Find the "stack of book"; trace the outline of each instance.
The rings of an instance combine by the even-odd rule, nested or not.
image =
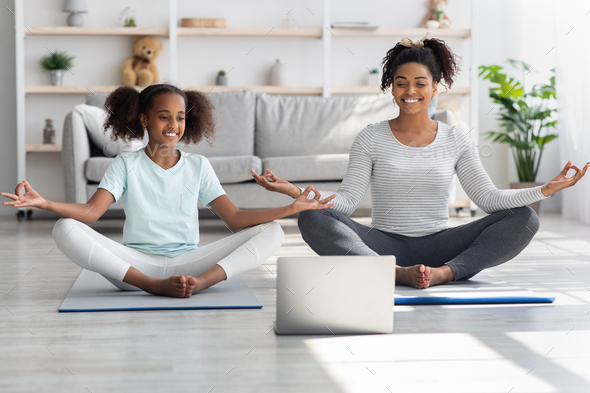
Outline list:
[[[369,22],[334,22],[331,27],[334,28],[359,29],[374,30],[378,28],[378,26],[369,24]]]

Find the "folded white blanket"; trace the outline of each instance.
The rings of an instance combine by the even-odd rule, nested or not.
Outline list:
[[[91,139],[95,145],[99,147],[107,157],[113,157],[124,152],[130,152],[138,150],[147,145],[148,139],[147,132],[142,141],[136,140],[127,141],[119,138],[116,142],[112,141],[112,131],[109,127],[105,133],[103,126],[106,119],[106,112],[104,109],[89,105],[83,104],[75,106],[74,111],[81,116]]]

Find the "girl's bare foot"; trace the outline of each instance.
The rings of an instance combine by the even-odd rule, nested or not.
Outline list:
[[[153,278],[150,283],[146,287],[145,291],[152,294],[164,296],[175,297],[181,298],[186,297],[186,279],[184,276],[176,275],[168,278],[162,279]]]
[[[210,282],[208,277],[207,277],[205,273],[204,275],[198,276],[193,279],[195,279],[195,283],[192,287],[192,294],[196,294],[216,284],[218,282],[216,281]]]
[[[185,294],[185,298],[186,296],[187,298],[193,295],[193,293],[197,293],[195,292],[193,292],[196,285],[198,281],[195,277],[190,276],[186,276],[187,282]]]
[[[416,265],[407,267],[396,266],[396,285],[410,286],[416,288],[425,288],[429,285],[427,283],[430,278],[431,272],[431,268],[424,265]]]
[[[196,277],[197,278],[191,277],[195,280],[195,284],[193,286],[192,293],[195,294],[204,290],[218,283],[227,279],[227,276],[224,270],[220,265],[217,264],[202,274]]]

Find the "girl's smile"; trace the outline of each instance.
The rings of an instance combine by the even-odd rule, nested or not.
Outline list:
[[[168,138],[172,140],[175,140],[179,134],[177,133],[179,132],[172,131],[170,132],[165,132],[164,135]]]

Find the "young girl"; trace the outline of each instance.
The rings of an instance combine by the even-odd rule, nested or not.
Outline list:
[[[105,106],[109,111],[104,130],[112,126],[114,138],[141,139],[147,131],[150,139],[146,147],[135,152],[120,154],[108,168],[96,192],[86,204],[62,203],[45,200],[24,180],[16,186],[15,194],[4,193],[0,194],[13,200],[2,204],[17,207],[33,206],[53,212],[63,217],[58,220],[53,230],[53,238],[57,247],[69,258],[81,267],[101,274],[120,289],[127,290],[141,289],[153,294],[176,297],[188,297],[221,281],[256,267],[266,260],[281,246],[284,235],[279,225],[273,220],[309,209],[324,209],[335,205],[329,203],[334,197],[321,199],[318,191],[313,199],[307,197],[314,187],[310,186],[290,205],[281,208],[258,210],[239,210],[227,196],[206,157],[175,149],[176,143],[181,140],[186,144],[196,143],[214,135],[213,105],[204,94],[194,91],[183,91],[169,84],[150,85],[140,93],[130,87],[117,88],[107,99]],[[224,239],[198,248],[199,236],[197,198],[210,207],[232,228],[248,228]],[[122,200],[126,217],[122,245],[102,235],[85,224],[96,222],[113,202]],[[25,187],[25,195],[20,194],[21,185]]]
[[[573,185],[583,177],[590,163],[581,170],[568,162],[562,172],[550,182],[542,186],[517,190],[497,190],[474,153],[470,138],[456,128],[428,117],[428,105],[436,94],[442,78],[450,88],[458,71],[456,57],[442,40],[425,38],[414,43],[406,37],[388,52],[383,61],[382,91],[391,88],[394,102],[400,109],[398,118],[368,126],[359,133],[351,149],[347,173],[337,193],[320,192],[323,199],[336,195],[334,209],[300,213],[298,224],[304,239],[318,255],[396,255],[396,284],[421,288],[469,278],[484,269],[499,265],[515,257],[529,244],[539,227],[539,219],[533,210],[525,205],[547,198],[559,190]],[[489,215],[471,223],[448,229],[448,204],[450,183],[455,172],[468,197]],[[268,172],[262,176],[252,173],[258,183],[269,190],[300,198],[302,190]],[[360,202],[370,182],[372,199],[372,227],[363,226],[348,217]],[[577,173],[570,178],[566,175],[570,168]]]

